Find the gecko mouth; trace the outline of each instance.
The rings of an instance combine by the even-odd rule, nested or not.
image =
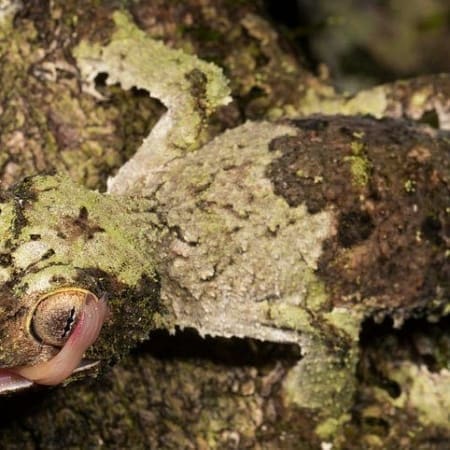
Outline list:
[[[39,386],[39,383],[30,380],[22,377],[10,369],[0,369],[0,396],[7,396],[16,393],[22,392],[30,389]],[[80,373],[94,373],[100,364],[100,360],[82,360],[67,379]]]
[[[81,316],[66,342],[57,355],[48,361],[31,366],[24,366],[5,369],[0,369],[0,395],[21,391],[29,388],[35,384],[42,385],[55,385],[59,384],[76,373],[88,371],[96,367],[100,361],[91,361],[82,359],[86,349],[96,341],[108,313],[105,295],[99,299],[91,293],[87,293],[85,304]]]

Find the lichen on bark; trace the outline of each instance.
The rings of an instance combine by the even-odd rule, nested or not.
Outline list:
[[[2,60],[0,91],[0,103],[2,111],[2,125],[0,163],[0,180],[4,189],[30,174],[57,171],[92,189],[105,188],[107,177],[119,168],[136,148],[129,148],[147,133],[160,114],[158,103],[142,96],[136,91],[125,92],[111,91],[102,103],[81,91],[78,76],[78,69],[70,52],[74,45],[73,34],[74,22],[68,19],[73,13],[70,9],[63,14],[60,5],[54,5],[50,11],[45,3],[36,4],[17,2],[18,14],[5,17],[0,29],[1,38],[0,49]],[[78,24],[78,33],[88,33],[95,25],[86,28],[81,20]]]

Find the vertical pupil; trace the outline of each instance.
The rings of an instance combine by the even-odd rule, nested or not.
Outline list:
[[[67,319],[66,324],[62,333],[61,338],[65,338],[71,330],[75,319],[75,309],[73,306],[70,311],[70,313]]]
[[[84,290],[73,288],[64,288],[37,299],[39,300],[28,322],[29,332],[36,340],[44,344],[56,347],[62,347],[70,336],[82,314],[84,306],[90,294],[97,300],[95,296]]]

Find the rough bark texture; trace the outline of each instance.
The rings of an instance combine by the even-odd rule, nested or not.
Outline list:
[[[113,306],[115,318],[94,354],[109,361],[125,358],[101,379],[0,400],[3,409],[0,444],[6,448],[321,448],[447,448],[450,437],[448,425],[449,348],[448,321],[448,245],[449,151],[447,136],[392,120],[317,117],[283,124],[252,123],[225,133],[196,152],[153,163],[148,138],[141,147],[143,173],[151,165],[166,169],[157,183],[134,171],[139,181],[125,186],[115,180],[116,189],[153,196],[129,206],[130,214],[150,213],[154,239],[144,240],[137,250],[153,255],[155,242],[162,254],[155,258],[163,307],[153,308],[158,299],[145,293],[143,301],[128,302],[129,287],[109,279],[107,289],[118,294]],[[78,45],[83,38],[92,51],[110,43],[115,29],[110,2],[94,7],[88,2],[35,3],[21,9],[12,27],[3,25],[3,61],[1,178],[5,187],[35,172],[55,170],[90,188],[105,188],[106,177],[125,163],[162,108],[141,90],[106,86],[103,71],[127,88],[137,83],[127,70],[99,64],[84,73]],[[433,77],[376,88],[351,98],[338,96],[331,87],[304,71],[292,53],[281,46],[272,27],[257,14],[261,4],[243,1],[239,8],[224,2],[135,2],[129,7],[133,18],[149,35],[223,65],[237,101],[218,110],[208,128],[201,128],[199,142],[244,119],[306,115],[319,112],[405,116],[420,119],[430,110],[438,126],[448,128],[448,77]],[[79,200],[67,186],[60,192],[69,202],[77,240],[94,227],[106,228],[101,211],[88,223]],[[181,331],[174,338],[164,333],[153,333],[148,344],[126,358],[129,347],[153,328],[177,326],[197,329]],[[125,266],[113,267],[99,260],[102,272],[76,281],[93,283],[107,279],[104,272],[119,273]],[[51,203],[51,188],[35,198],[25,197],[25,208]],[[79,70],[96,82],[96,99],[82,88]],[[402,331],[393,331],[386,320],[380,326],[369,317],[392,318]],[[196,98],[204,98],[206,82],[194,82]],[[153,270],[153,260],[141,263],[136,260],[130,265]],[[115,216],[129,225],[128,240],[135,225],[118,212]],[[2,259],[2,276],[12,267],[9,259]],[[196,333],[227,337],[201,339]],[[361,341],[358,353],[358,329],[362,326]],[[10,194],[0,200],[8,205]],[[214,220],[220,213],[227,221]]]

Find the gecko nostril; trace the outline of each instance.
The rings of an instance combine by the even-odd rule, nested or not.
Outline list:
[[[80,314],[85,304],[87,295],[93,295],[88,291],[76,288],[65,288],[57,290],[42,297],[38,303],[31,317],[30,324],[30,331],[40,342],[57,347],[61,347],[65,344],[78,320]]]

